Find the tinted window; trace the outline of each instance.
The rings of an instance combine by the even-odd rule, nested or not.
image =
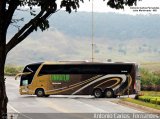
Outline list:
[[[41,70],[39,74],[39,75],[48,74],[126,74],[130,72],[132,67],[132,65],[130,64],[66,64],[64,65],[58,64],[56,65],[44,65]]]

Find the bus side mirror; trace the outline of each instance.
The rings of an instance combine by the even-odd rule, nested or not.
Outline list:
[[[17,80],[17,78],[23,75],[27,75],[33,73],[31,72],[26,72],[22,73],[18,73],[15,77],[15,80]]]
[[[21,76],[21,73],[19,73],[15,76],[15,80],[19,79],[17,78]]]

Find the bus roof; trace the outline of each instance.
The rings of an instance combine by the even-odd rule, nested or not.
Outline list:
[[[132,64],[132,65],[137,63],[131,62],[90,62],[86,61],[88,62],[80,61],[62,61],[64,62],[60,61],[62,62],[42,62],[29,64],[26,66],[37,65],[42,65],[40,64],[46,65],[44,64],[48,65],[52,65],[56,64],[54,65],[68,64],[78,64],[76,65],[81,64],[87,64],[85,65],[89,64],[87,65],[91,64],[89,65],[94,64],[106,64],[110,65],[114,64],[112,65],[121,64]]]
[[[135,64],[137,63],[127,62],[106,62],[108,63],[104,62],[83,62],[77,61],[79,62],[75,61],[77,62],[73,61],[70,61],[72,62],[66,61],[68,62],[44,62],[43,64],[51,65],[49,64],[53,65],[54,64],[78,64],[76,65],[81,64]]]

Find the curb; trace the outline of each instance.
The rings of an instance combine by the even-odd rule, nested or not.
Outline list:
[[[133,103],[125,101],[119,100],[117,103],[119,104],[126,105],[130,107],[137,108],[135,109],[141,110],[145,112],[152,113],[159,113],[160,115],[160,110],[151,108],[144,106]]]

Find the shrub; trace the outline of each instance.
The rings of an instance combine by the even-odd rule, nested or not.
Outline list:
[[[156,99],[154,98],[153,97],[150,101],[150,103],[156,104]]]
[[[160,105],[160,97],[156,97],[148,96],[139,96],[138,99],[142,101],[151,103]]]
[[[160,98],[152,98],[150,101],[150,103],[156,104],[160,105]]]
[[[23,67],[13,66],[6,66],[5,69],[4,73],[5,71],[5,75],[7,75],[11,76],[15,75],[20,72],[22,72]]]
[[[140,71],[141,79],[140,77],[141,83],[142,88],[140,89],[150,91],[154,90],[155,91],[160,91],[160,85],[159,87],[160,83],[160,75],[156,73],[152,72],[148,72],[150,71],[143,68],[141,68]]]
[[[157,99],[157,104],[160,105],[160,99]]]
[[[144,97],[143,96],[139,96],[139,98],[137,99],[144,101]]]

